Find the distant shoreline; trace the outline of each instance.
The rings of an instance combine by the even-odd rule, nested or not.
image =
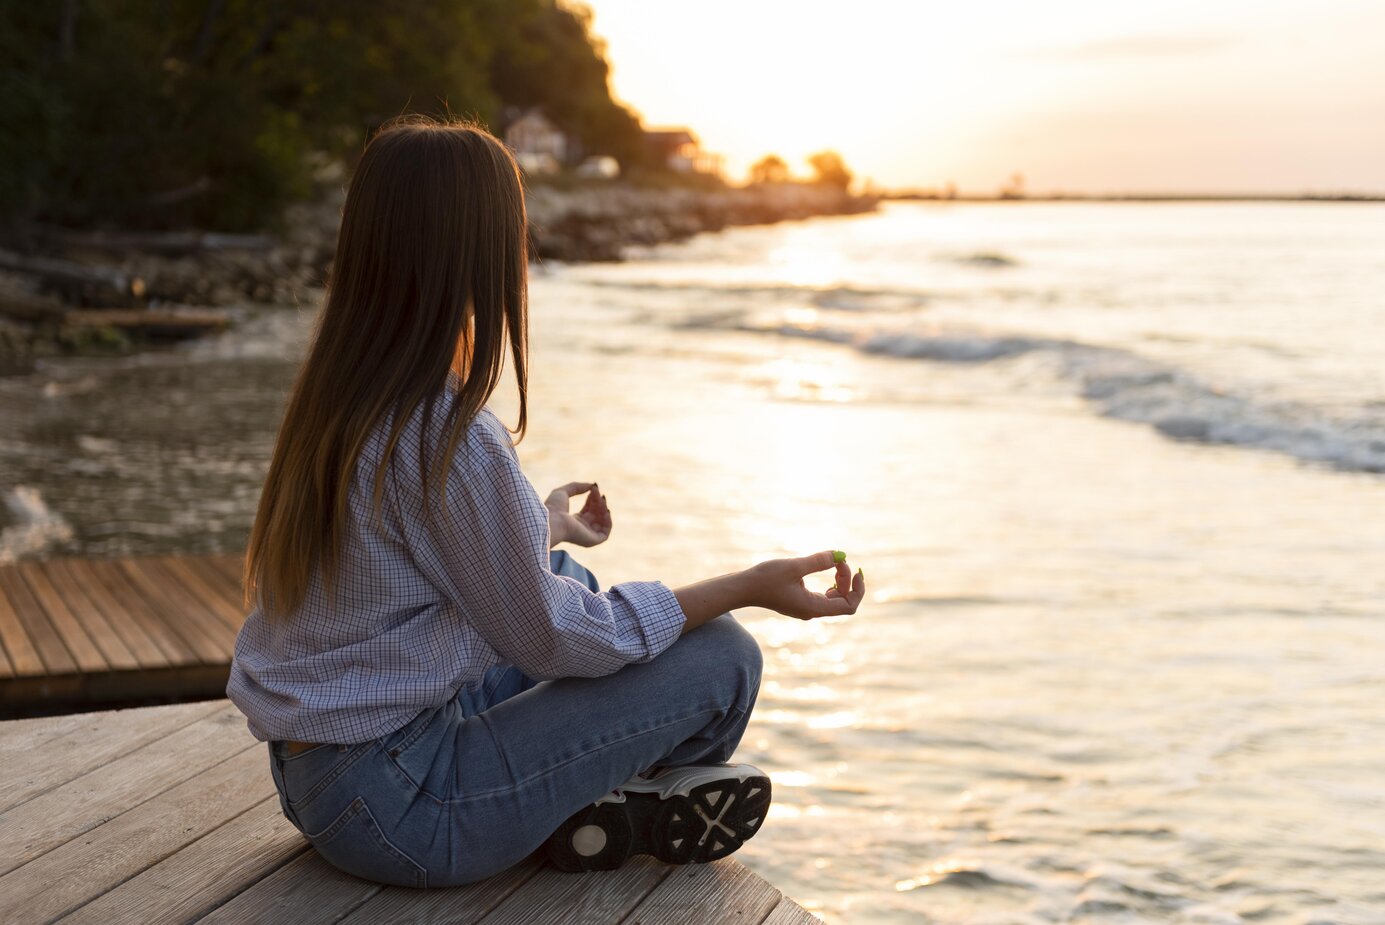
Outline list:
[[[898,193],[883,192],[878,194],[881,201],[900,201],[988,203],[1121,202],[1152,203],[1180,203],[1197,202],[1220,203],[1259,202],[1367,203],[1385,203],[1385,194],[1156,194],[1059,194],[1012,196],[961,194],[949,196],[902,192]]]

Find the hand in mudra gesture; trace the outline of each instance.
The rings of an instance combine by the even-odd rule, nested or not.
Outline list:
[[[745,572],[750,578],[748,599],[751,603],[797,619],[810,620],[818,617],[854,614],[865,597],[865,582],[863,572],[858,570],[853,576],[843,551],[825,550],[808,556],[768,560],[760,563]],[[806,585],[805,577],[829,569],[834,571],[835,584],[824,592],[810,591]]]
[[[550,534],[550,547],[562,542],[569,542],[579,546],[590,547],[605,541],[609,537],[612,526],[611,514],[605,498],[595,483],[571,482],[553,490],[544,502],[549,512]],[[587,499],[581,510],[574,514],[569,511],[571,497],[586,493]]]

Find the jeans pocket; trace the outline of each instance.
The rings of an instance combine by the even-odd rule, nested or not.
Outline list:
[[[326,829],[318,833],[309,833],[306,837],[324,859],[334,867],[347,873],[376,883],[422,888],[427,886],[427,870],[387,838],[362,796],[357,796]]]
[[[448,708],[444,706],[425,711],[400,730],[383,740],[381,744],[388,763],[401,781],[414,792],[421,792],[431,770],[442,737],[446,735],[448,726],[444,718],[444,711]]]
[[[291,808],[297,811],[305,810],[324,790],[337,781],[378,745],[374,741],[350,745],[344,752],[340,746],[326,745],[308,750],[291,757],[279,759],[281,763],[279,767],[283,783],[283,795]]]

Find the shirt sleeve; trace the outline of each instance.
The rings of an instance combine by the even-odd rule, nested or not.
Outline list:
[[[649,661],[672,644],[681,632],[686,618],[672,590],[658,580],[619,583],[602,592],[594,592],[575,579],[554,574],[549,567],[549,513],[520,467],[505,427],[487,410],[482,411],[457,449],[449,471],[445,502],[440,507],[433,491],[423,504],[430,513],[427,529],[467,620],[501,656],[535,679],[608,675],[626,664]]]

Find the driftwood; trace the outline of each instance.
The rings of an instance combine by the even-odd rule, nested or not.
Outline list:
[[[138,277],[115,269],[87,266],[69,261],[52,258],[22,255],[0,249],[0,269],[18,272],[36,277],[45,291],[53,293],[73,304],[126,307],[139,304],[145,295],[145,282]]]
[[[212,251],[269,251],[277,245],[276,239],[266,235],[236,234],[196,231],[168,232],[128,232],[96,231],[82,232],[31,224],[24,229],[25,236],[48,247],[120,254],[137,253],[176,257]]]
[[[211,311],[186,311],[172,312],[148,310],[69,310],[62,318],[64,326],[69,328],[108,327],[141,334],[152,339],[170,340],[191,338],[223,330],[228,324],[226,315]]]

